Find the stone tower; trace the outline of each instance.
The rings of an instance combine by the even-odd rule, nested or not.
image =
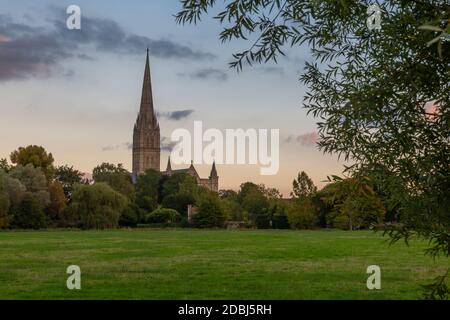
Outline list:
[[[149,57],[149,51],[147,48],[147,53],[140,109],[134,128],[133,137],[133,161],[132,168],[133,174],[138,175],[143,173],[150,168],[160,172],[160,128],[154,109],[152,94],[151,79]]]

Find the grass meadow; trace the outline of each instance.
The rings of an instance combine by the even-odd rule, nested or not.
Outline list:
[[[177,230],[56,231],[34,232],[0,232],[0,299],[290,299],[421,299],[420,284],[426,284],[448,268],[448,259],[442,258],[435,261],[423,253],[428,243],[419,240],[411,241],[410,246],[400,243],[391,246],[381,234],[372,232],[264,230],[252,231],[202,230]],[[371,291],[366,288],[366,268],[370,265],[379,265],[381,269],[382,290]],[[66,286],[66,268],[70,265],[78,265],[81,269],[81,290],[69,291]]]

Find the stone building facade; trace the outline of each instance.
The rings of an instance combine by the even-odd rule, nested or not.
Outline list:
[[[144,76],[140,108],[134,128],[133,132],[132,169],[132,173],[133,181],[136,181],[138,175],[145,173],[149,168],[160,172],[161,148],[160,126],[154,108],[152,92],[151,77],[149,58],[149,52],[147,49],[147,55]],[[168,176],[178,173],[184,173],[193,176],[197,181],[198,185],[213,191],[218,192],[219,188],[219,178],[217,172],[215,162],[213,165],[209,178],[201,178],[192,163],[189,168],[185,169],[172,170],[171,165],[170,156],[166,170],[161,173]]]

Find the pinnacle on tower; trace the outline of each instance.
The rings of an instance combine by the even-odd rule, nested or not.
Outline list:
[[[156,126],[157,124],[156,117],[154,111],[152,92],[151,75],[150,70],[149,53],[149,49],[147,48],[146,64],[145,67],[143,84],[141,101],[140,112],[140,117],[143,117],[144,119],[151,120],[150,122]]]
[[[215,161],[214,160],[211,172],[210,177],[217,178],[218,176],[217,172],[216,167]]]
[[[168,162],[166,172],[171,172],[172,171],[171,164],[171,160],[169,155]]]

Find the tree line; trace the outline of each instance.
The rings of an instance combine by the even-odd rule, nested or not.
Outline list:
[[[238,191],[222,189],[218,194],[198,185],[194,177],[183,173],[178,173],[168,176],[151,169],[139,176],[134,184],[128,171],[121,165],[104,163],[94,168],[92,173],[93,183],[84,180],[82,172],[67,165],[55,167],[53,155],[40,146],[30,146],[13,151],[10,156],[11,166],[6,159],[0,160],[0,228],[20,229],[65,228],[98,229],[141,226],[218,228],[225,227],[229,221],[237,222],[239,227],[267,229],[297,229],[338,228],[348,230],[370,228],[378,225],[388,218],[383,200],[374,190],[369,178],[365,183],[353,178],[343,179],[336,178],[319,191],[305,172],[301,172],[293,182],[293,189],[290,199],[283,199],[279,190],[250,182],[243,183]],[[196,213],[189,219],[188,206],[196,207]]]

